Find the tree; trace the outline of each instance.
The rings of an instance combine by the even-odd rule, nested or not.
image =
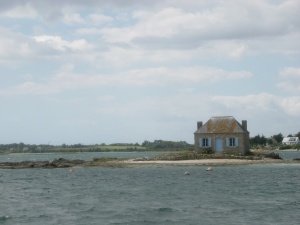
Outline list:
[[[279,143],[281,143],[283,139],[283,135],[281,133],[271,136]]]
[[[142,144],[142,146],[147,148],[150,149],[181,149],[179,148],[186,149],[193,148],[193,145],[191,145],[184,141],[174,142],[176,141],[168,141],[160,140],[156,140],[152,142],[148,141],[144,141]]]
[[[26,145],[22,142],[20,142],[18,148],[19,146],[19,149],[23,150],[23,149],[25,146]]]
[[[300,130],[298,133],[293,136],[298,137],[299,137],[300,140]]]
[[[261,135],[257,135],[254,137],[250,138],[250,143],[252,146],[255,145],[266,145],[267,141],[267,139],[264,135],[260,136]]]
[[[143,147],[147,147],[150,143],[149,141],[145,140],[142,144]]]
[[[267,144],[272,145],[273,145],[273,141],[272,138],[270,138],[267,140]]]

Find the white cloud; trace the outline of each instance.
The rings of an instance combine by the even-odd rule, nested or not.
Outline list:
[[[47,57],[47,59],[55,60],[59,58],[66,61],[66,54],[69,56],[68,61],[73,60],[75,58],[79,58],[82,60],[90,60],[90,57],[94,57],[95,55],[91,53],[95,47],[84,39],[77,39],[69,41],[64,39],[59,36],[43,35],[31,37],[23,34],[22,33],[12,32],[6,29],[0,28],[0,62],[5,63],[15,64],[21,61],[40,60],[43,58]],[[75,54],[79,52],[82,54]]]
[[[193,14],[184,12],[180,9],[172,8],[167,8],[161,10],[157,12],[148,12],[144,11],[140,12],[135,12],[132,17],[138,20],[138,22],[136,25],[130,26],[123,28],[108,28],[102,29],[103,36],[107,42],[124,42],[128,43],[135,39],[149,36],[150,37],[162,37],[166,38],[176,34],[184,28],[188,30],[191,29],[196,29],[202,27],[199,23],[200,18]]]
[[[212,97],[212,100],[219,103],[220,104],[224,105],[226,108],[231,109],[237,109],[250,112],[263,111],[272,113],[273,112],[277,110],[276,105],[277,98],[273,95],[268,93],[261,93],[259,94],[255,94],[243,96],[216,96]]]
[[[289,116],[299,116],[300,112],[300,97],[296,96],[288,97],[281,97],[268,93],[262,93],[258,94],[255,94],[243,96],[215,96],[210,99],[220,104],[225,106],[229,111],[233,111],[239,108],[239,113],[248,114],[258,114],[262,113],[277,114],[277,115],[281,114]]]
[[[171,96],[159,96],[161,97],[150,96],[141,98],[137,98],[132,101],[120,102],[117,97],[113,98],[113,102],[99,106],[99,112],[102,112],[114,114],[119,114],[118,109],[119,108],[125,109],[121,112],[130,115],[146,114],[153,119],[153,118],[170,121],[193,121],[209,119],[212,116],[222,116],[226,115],[233,116],[244,119],[248,119],[252,121],[256,121],[256,129],[262,131],[267,130],[274,133],[277,131],[268,130],[271,127],[280,131],[280,127],[285,120],[293,121],[297,118],[300,112],[300,97],[280,97],[267,93],[261,93],[253,95],[235,96],[224,96],[197,94],[194,92],[181,92]],[[269,124],[267,128],[262,124]],[[283,121],[278,121],[279,117]]]
[[[11,8],[1,13],[0,12],[0,17],[3,17],[10,18],[14,19],[35,18],[39,15],[38,14],[34,9],[34,8],[29,5],[31,4],[26,4],[22,6],[17,6],[13,8]]]
[[[221,1],[215,1],[210,3],[187,1],[185,6],[179,1],[170,2],[166,0],[151,2],[152,7],[148,9],[149,3],[130,1],[121,3],[115,2],[109,3],[93,1],[84,4],[79,1],[63,1],[54,6],[43,1],[38,2],[32,1],[8,3],[2,10],[2,14],[23,7],[25,12],[30,9],[36,13],[35,18],[47,17],[55,17],[54,21],[59,18],[67,24],[82,24],[82,28],[76,27],[75,34],[87,35],[87,39],[73,40],[77,38],[68,36],[68,39],[62,35],[46,35],[34,36],[35,40],[39,42],[37,46],[26,41],[20,49],[39,58],[48,52],[48,57],[59,58],[66,58],[62,53],[69,53],[69,51],[82,51],[89,50],[90,55],[79,55],[75,57],[87,60],[98,61],[121,66],[131,63],[144,62],[164,62],[180,60],[188,60],[196,58],[222,58],[239,59],[247,55],[260,52],[286,54],[300,54],[300,48],[299,40],[300,32],[297,10],[300,4],[294,1],[285,1],[281,4],[271,4],[266,1],[239,2],[237,5],[235,0],[231,0],[225,3]],[[124,22],[117,19],[123,12],[120,8],[116,7],[114,16],[108,16],[95,10],[93,6],[111,4],[122,7],[129,5]],[[86,9],[90,13],[85,16]],[[136,4],[140,7],[130,7]],[[92,24],[86,23],[90,20]]]
[[[33,54],[32,45],[33,43],[31,39],[20,33],[12,32],[7,29],[1,28],[0,26],[0,62],[5,62],[14,61],[11,63],[16,63],[14,62],[16,61],[11,59],[27,58]]]
[[[286,91],[295,92],[296,92],[300,93],[300,68],[289,67],[284,69],[280,72],[279,77],[281,81],[277,84],[277,87]]]
[[[247,51],[248,47],[246,44],[243,44],[238,47],[232,50],[229,54],[231,57],[235,58],[239,58]]]
[[[59,36],[42,35],[40,36],[35,36],[34,39],[37,43],[42,43],[47,45],[55,49],[63,52],[68,50],[79,51],[85,51],[90,50],[94,47],[93,46],[83,39],[71,41],[68,41],[64,40]]]
[[[113,21],[113,18],[112,17],[100,14],[98,14],[92,13],[94,14],[90,14],[89,17],[92,22],[96,24],[102,24],[109,23]]]
[[[178,68],[174,69],[169,69],[161,67],[162,68],[152,68],[141,70],[133,70],[126,73],[122,75],[122,78],[126,78],[121,82],[127,82],[139,85],[153,84],[158,85],[170,85],[178,83],[182,84],[185,83],[208,83],[217,82],[222,80],[233,79],[242,79],[251,77],[251,73],[243,71],[231,72],[225,71],[221,69],[205,67]]]
[[[67,24],[82,24],[86,21],[79,15],[81,14],[75,13],[66,13],[64,16],[63,21]]]
[[[42,84],[39,83],[27,82],[23,84],[0,91],[0,94],[24,94],[28,93],[31,94],[36,93],[34,94],[54,93],[69,89],[76,89],[92,87],[111,86],[140,86],[142,85],[147,86],[151,85],[166,86],[170,86],[176,84],[193,84],[198,83],[201,85],[227,80],[246,79],[252,77],[251,73],[243,71],[235,71],[231,72],[216,68],[202,67],[183,68],[171,69],[162,67],[156,68],[151,68],[125,71],[117,74],[103,75],[105,74],[97,75],[87,75],[77,74],[71,71],[74,69],[73,65],[67,65],[46,83]]]
[[[161,41],[177,43],[180,42],[188,42],[189,46],[198,47],[203,41],[214,40],[248,40],[264,37],[277,37],[299,31],[299,25],[297,21],[296,8],[300,7],[299,3],[291,2],[277,6],[269,5],[265,2],[256,1],[249,3],[245,2],[238,4],[234,1],[227,1],[226,4],[218,4],[212,9],[202,10],[199,8],[186,10],[176,7],[172,7],[151,11],[137,11],[133,13],[133,18],[138,21],[135,25],[119,28],[107,28],[102,30],[104,37],[107,42],[116,42],[137,43],[145,45],[150,41],[155,42],[158,46]],[[292,14],[287,15],[288,11]]]
[[[300,80],[300,68],[289,67],[284,69],[280,72],[280,77],[285,80],[293,79],[291,80],[292,82],[296,81],[296,82]]]
[[[299,117],[300,113],[300,97],[298,96],[291,96],[293,97],[280,98],[279,103],[279,104],[282,108],[288,115],[295,116]]]

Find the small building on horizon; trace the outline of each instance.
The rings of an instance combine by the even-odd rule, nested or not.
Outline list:
[[[287,145],[293,145],[300,144],[300,142],[299,137],[285,137],[287,138],[283,138],[282,143],[282,144]]]
[[[249,136],[249,132],[247,129],[247,121],[243,120],[240,124],[233,116],[219,116],[210,118],[204,125],[202,121],[197,122],[197,129],[194,133],[195,146],[195,150],[199,151],[203,151],[208,148],[211,148],[214,152],[219,153],[236,153],[244,155],[250,151]]]

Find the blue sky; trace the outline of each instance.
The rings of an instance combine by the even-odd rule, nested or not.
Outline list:
[[[141,143],[145,140],[153,141],[157,139],[193,142],[193,133],[196,129],[197,120],[205,122],[212,116],[234,116],[238,121],[247,120],[251,137],[261,133],[268,137],[280,132],[286,135],[300,132],[300,2],[296,0],[277,1],[265,0],[242,1],[238,0],[185,1],[173,0],[157,0],[149,1],[127,0],[122,1],[86,0],[65,0],[55,1],[15,0],[13,1],[0,1],[0,82],[0,143],[59,144],[70,144],[79,143],[86,144],[123,142],[128,143]]]

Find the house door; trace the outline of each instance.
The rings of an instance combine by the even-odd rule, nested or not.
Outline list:
[[[215,141],[215,151],[218,152],[222,152],[223,150],[223,142],[222,138],[216,138]]]

